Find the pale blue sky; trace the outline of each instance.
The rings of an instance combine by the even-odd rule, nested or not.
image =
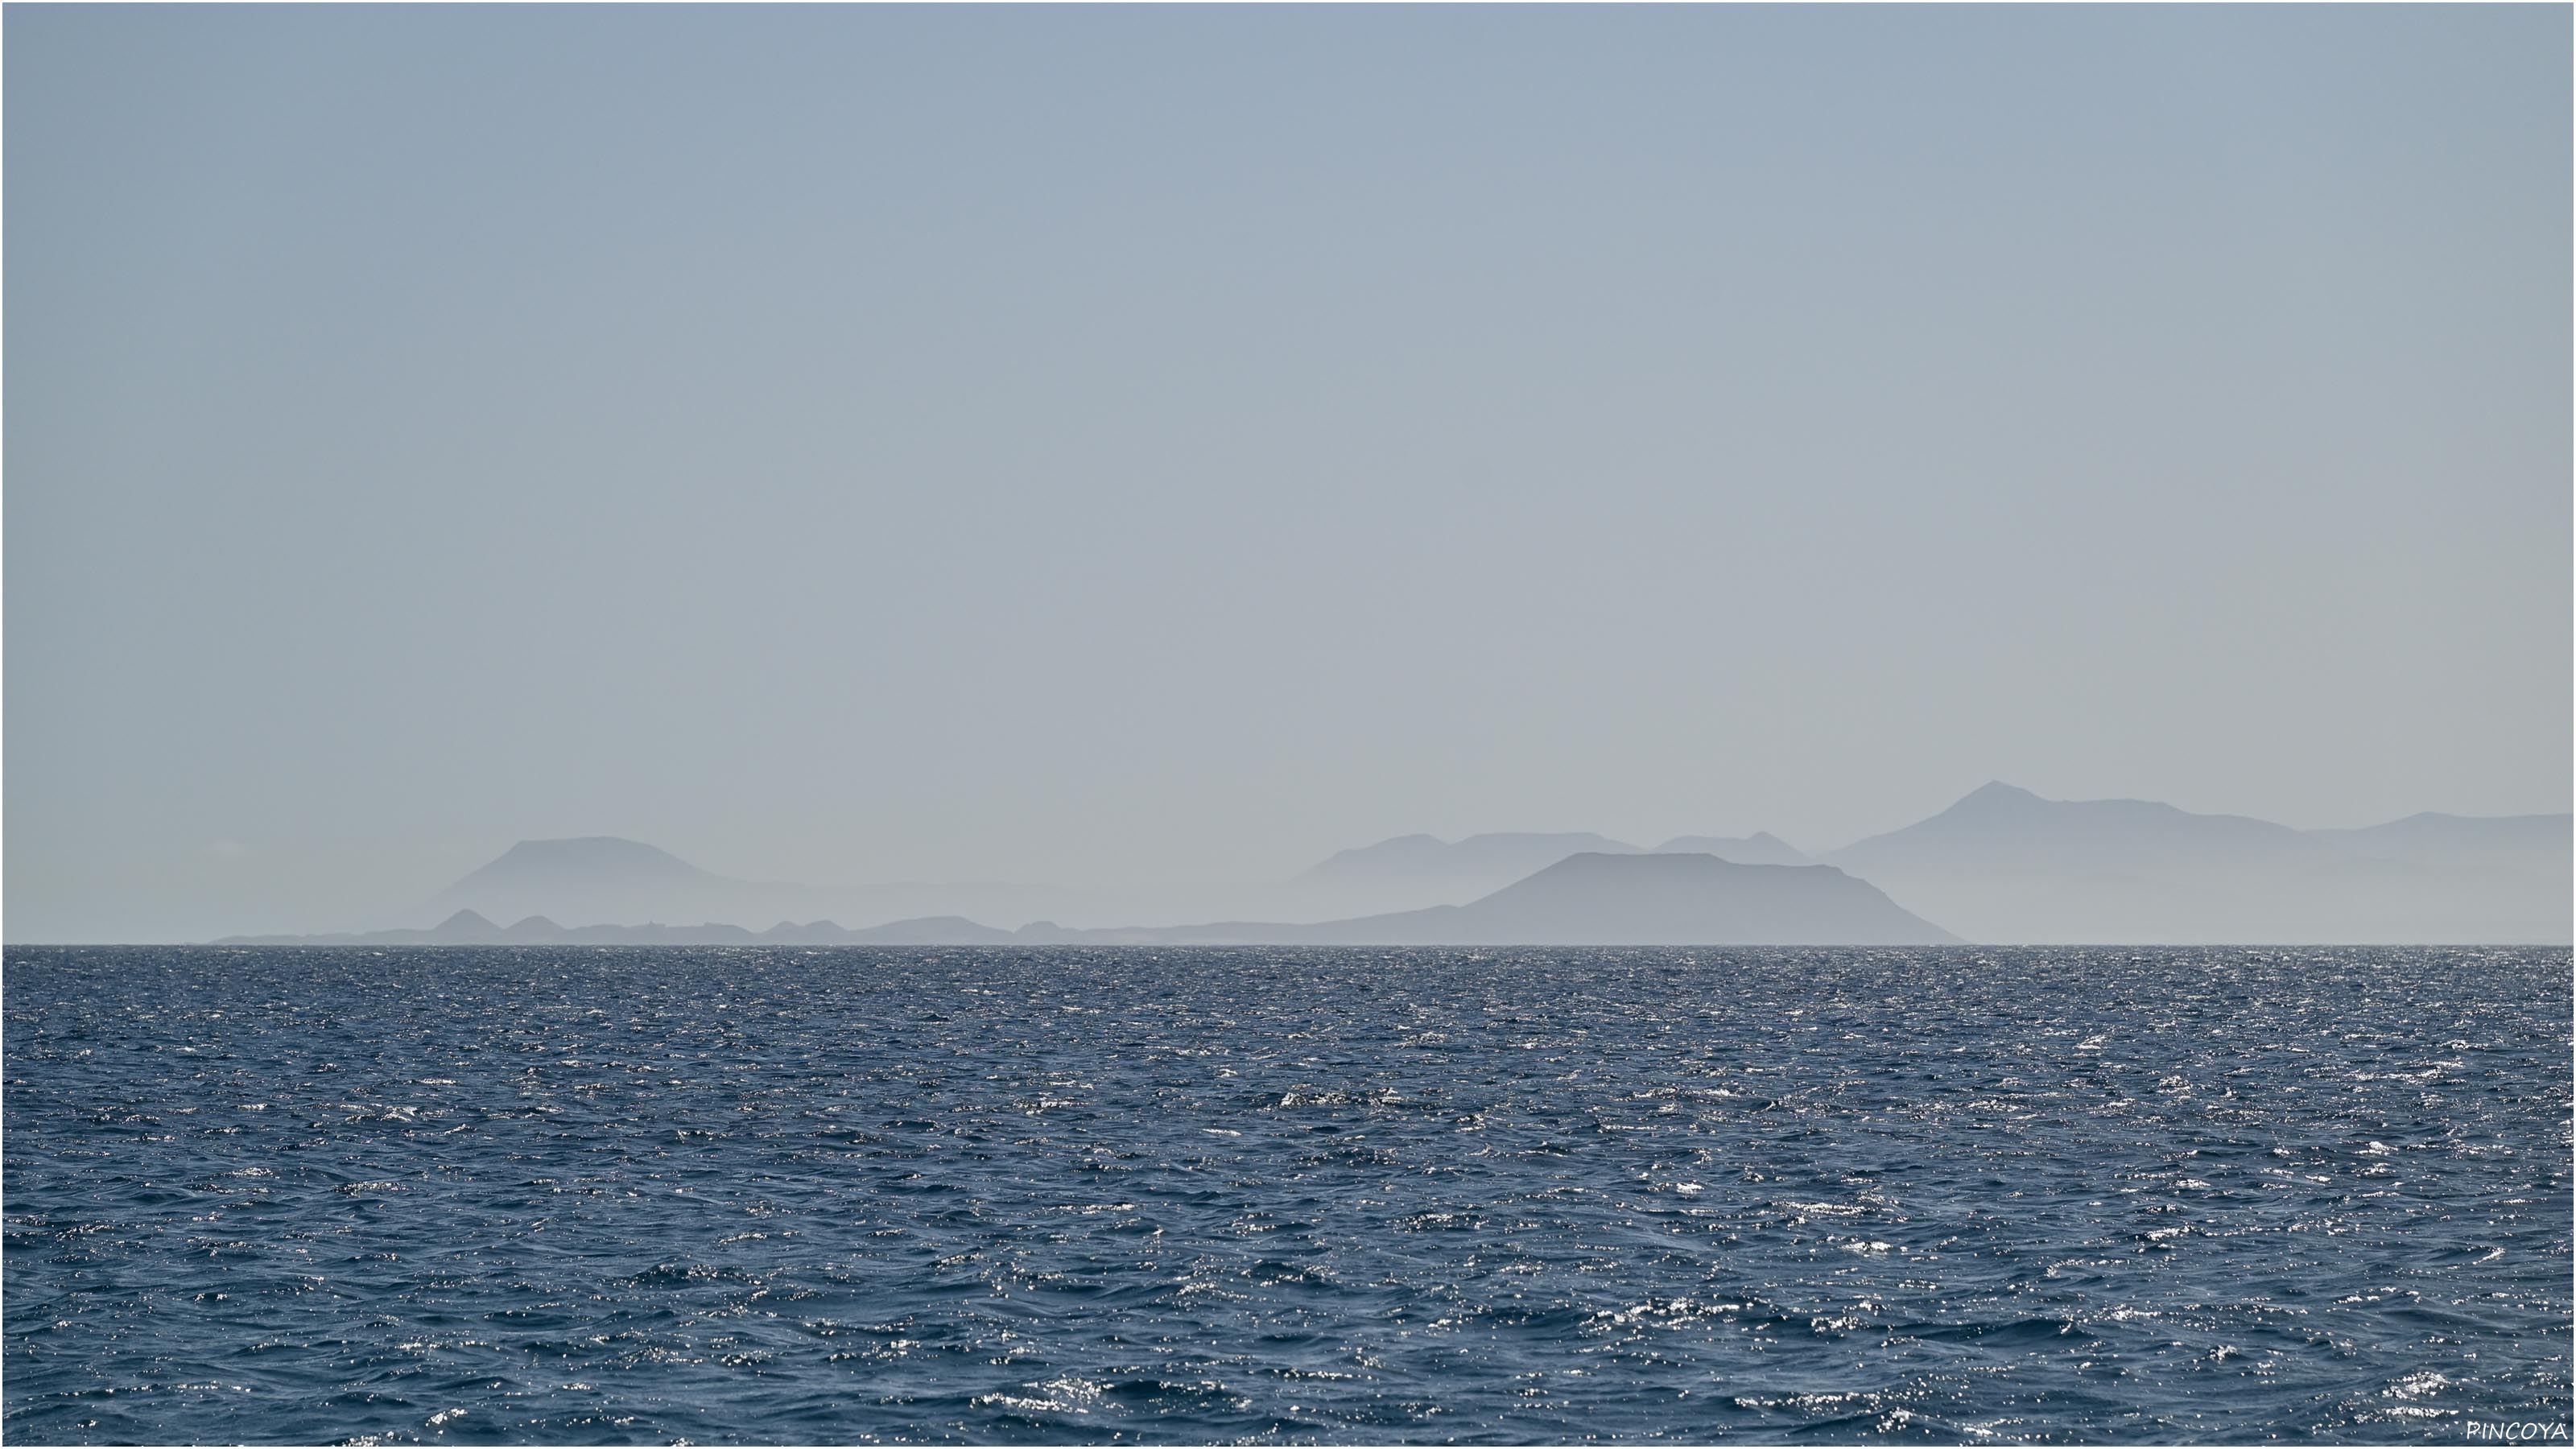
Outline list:
[[[522,836],[622,833],[734,874],[828,880],[1261,878],[1406,830],[1593,829],[1638,840],[1767,829],[1814,849],[1908,822],[1995,776],[2056,796],[2137,795],[2322,827],[2412,813],[2566,810],[2570,791],[2570,15],[2565,7],[2039,9],[14,8],[6,12],[6,903],[12,939],[295,926],[424,894]]]

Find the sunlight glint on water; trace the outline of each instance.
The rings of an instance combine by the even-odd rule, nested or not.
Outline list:
[[[6,1429],[11,1440],[1510,1440],[1665,1436],[2458,1439],[2467,1420],[2564,1420],[2569,1409],[2569,962],[2565,950],[1341,951],[436,951],[15,948],[8,951]]]

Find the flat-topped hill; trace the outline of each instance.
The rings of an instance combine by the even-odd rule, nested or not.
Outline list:
[[[1877,888],[1830,866],[1746,865],[1701,853],[1610,854],[1581,852],[1467,905],[1441,907],[1290,928],[1277,939],[1334,944],[1590,945],[1937,944],[1955,941],[1954,936],[1904,910]]]

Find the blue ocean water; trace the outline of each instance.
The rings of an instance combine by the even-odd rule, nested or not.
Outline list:
[[[9,1441],[1555,1441],[1595,1438],[2463,1441],[2468,1422],[2565,1421],[2571,1408],[2570,957],[2564,949],[1545,951],[9,948],[6,985],[5,1316],[0,1428]]]

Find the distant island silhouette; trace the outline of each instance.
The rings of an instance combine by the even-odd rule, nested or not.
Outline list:
[[[921,918],[854,930],[829,921],[778,924],[760,932],[729,924],[565,927],[538,915],[504,927],[468,909],[429,929],[315,936],[233,937],[216,944],[726,944],[1049,945],[1061,944],[1564,945],[1882,945],[1954,943],[1957,937],[1904,911],[1877,889],[1830,866],[1738,865],[1708,854],[1594,852],[1571,855],[1475,903],[1311,924],[1234,922],[1164,927],[1065,928],[1046,921],[1007,931],[957,917]]]
[[[1661,944],[1922,943],[1960,938],[1991,943],[2563,943],[2571,937],[2570,816],[2465,817],[2424,813],[2364,829],[2304,831],[2248,817],[2200,814],[2142,800],[2056,801],[1995,781],[1922,822],[1812,857],[1773,835],[1676,837],[1650,849],[1592,833],[1494,833],[1451,841],[1413,834],[1338,853],[1289,881],[1237,889],[1095,890],[1001,883],[822,886],[729,879],[644,843],[607,836],[521,842],[436,895],[405,930],[229,937],[230,943],[1021,944]]]
[[[1895,898],[1975,940],[2119,944],[2171,942],[2312,943],[2567,942],[2571,935],[2571,820],[2567,815],[2474,818],[2425,814],[2366,829],[2303,831],[2250,817],[2191,813],[2163,803],[2135,800],[2055,801],[1994,781],[1923,822],[1830,852],[1823,858],[1883,887]]]
[[[1313,925],[1180,928],[1188,940],[1367,945],[1626,945],[1947,944],[1959,939],[1900,907],[1874,886],[1830,866],[1747,865],[1703,853],[1584,853],[1566,857],[1506,888],[1461,907],[1446,905]]]
[[[1328,901],[1353,912],[1373,914],[1438,904],[1466,904],[1554,863],[1582,853],[1629,855],[1656,853],[1710,854],[1736,864],[1803,865],[1815,862],[1767,831],[1749,837],[1681,836],[1650,849],[1588,832],[1540,833],[1503,832],[1473,835],[1452,842],[1425,834],[1402,836],[1339,852],[1294,878],[1291,900]]]

